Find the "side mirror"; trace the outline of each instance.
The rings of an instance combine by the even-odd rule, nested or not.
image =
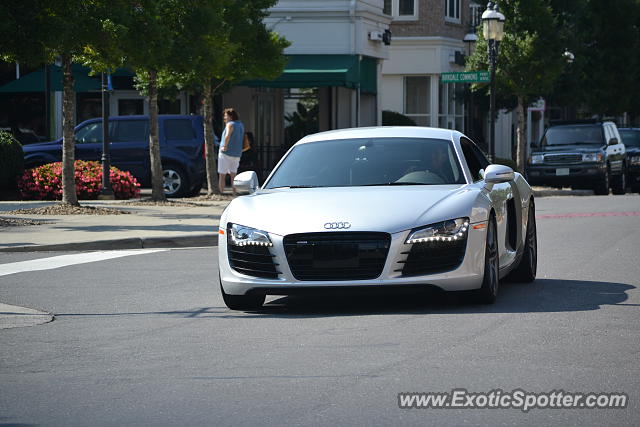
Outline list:
[[[617,145],[619,142],[617,138],[614,137],[609,140],[608,145]]]
[[[234,179],[234,185],[237,189],[241,191],[245,191],[251,194],[255,192],[259,186],[258,178],[256,172],[252,171],[246,171],[237,175]]]
[[[507,182],[513,180],[515,176],[513,169],[507,166],[503,165],[495,164],[490,164],[486,169],[484,175],[484,179],[486,183],[502,183]]]

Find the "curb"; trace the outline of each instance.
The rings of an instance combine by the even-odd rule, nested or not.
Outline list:
[[[30,308],[6,304],[0,302],[0,330],[23,327],[29,327],[49,323],[55,320],[55,316],[51,313]]]
[[[167,237],[127,238],[120,239],[104,240],[46,245],[37,245],[6,247],[0,247],[0,252],[25,252],[48,251],[114,250],[129,249],[162,248],[176,248],[199,247],[217,246],[218,242],[218,236],[213,234]]]

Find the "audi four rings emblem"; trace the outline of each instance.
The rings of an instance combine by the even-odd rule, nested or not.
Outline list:
[[[327,229],[347,229],[351,227],[351,224],[348,222],[328,222],[324,224],[324,228]]]

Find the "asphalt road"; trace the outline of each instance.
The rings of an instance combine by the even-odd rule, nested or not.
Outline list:
[[[378,297],[308,298],[271,298],[261,314],[227,311],[218,292],[216,248],[170,250],[51,269],[0,276],[0,302],[55,312],[56,320],[46,325],[0,330],[0,425],[98,426],[103,425],[458,425],[640,425],[640,195],[600,197],[559,197],[538,199],[539,277],[533,284],[504,283],[497,303],[492,306],[467,305],[452,295],[387,295]],[[458,387],[475,392],[522,389],[528,391],[624,392],[630,397],[626,409],[533,409],[526,413],[516,409],[399,409],[398,392],[448,392]],[[62,253],[0,254],[0,264],[51,257]]]

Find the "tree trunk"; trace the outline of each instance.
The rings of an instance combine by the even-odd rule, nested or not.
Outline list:
[[[518,96],[517,112],[518,120],[516,143],[516,160],[518,172],[524,174],[526,158],[526,124],[524,114],[525,103],[523,96]]]
[[[217,165],[214,148],[214,140],[212,124],[213,106],[213,93],[211,83],[204,84],[203,97],[204,133],[205,139],[206,166],[207,178],[207,195],[209,196],[221,193],[218,188],[217,169]]]
[[[63,141],[62,164],[62,203],[79,206],[76,192],[75,177],[75,133],[74,129],[75,125],[75,101],[74,78],[72,72],[72,63],[71,56],[67,54],[62,54],[63,80]]]
[[[152,181],[152,199],[155,201],[165,201],[166,197],[164,191],[163,174],[158,134],[158,108],[157,99],[158,95],[157,82],[157,70],[153,70],[149,72],[149,96],[150,138],[149,142],[150,158]]]

